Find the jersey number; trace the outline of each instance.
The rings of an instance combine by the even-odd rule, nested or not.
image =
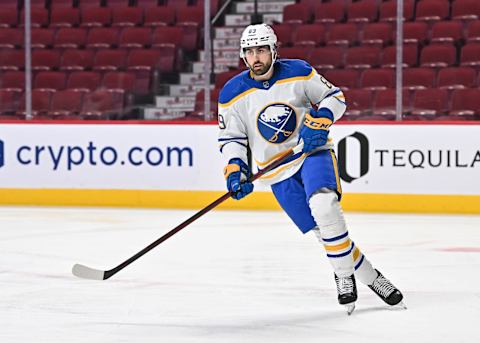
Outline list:
[[[226,127],[223,115],[219,114],[218,115],[218,120],[219,128],[221,129],[225,129]]]

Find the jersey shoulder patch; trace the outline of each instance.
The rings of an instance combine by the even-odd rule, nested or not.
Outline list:
[[[232,78],[228,81],[226,83],[221,90],[219,96],[219,105],[226,105],[234,99],[243,93],[253,88],[252,86],[244,82],[244,78],[249,74],[249,70],[245,70]]]

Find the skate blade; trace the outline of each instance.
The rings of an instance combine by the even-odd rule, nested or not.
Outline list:
[[[355,309],[355,303],[352,303],[344,305],[346,309],[347,313],[347,315],[351,315]]]

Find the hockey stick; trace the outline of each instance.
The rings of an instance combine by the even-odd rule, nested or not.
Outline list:
[[[96,280],[104,280],[108,279],[151,250],[190,224],[232,196],[232,192],[229,191],[213,202],[183,222],[131,257],[112,269],[106,271],[92,268],[81,264],[75,264],[72,269],[72,274],[80,278]],[[262,176],[275,168],[292,156],[300,152],[303,147],[303,143],[300,144],[290,149],[269,165],[255,174],[249,177],[248,181],[253,182]]]

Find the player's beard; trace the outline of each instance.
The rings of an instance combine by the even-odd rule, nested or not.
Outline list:
[[[266,63],[266,64],[259,62],[255,62],[251,68],[250,68],[255,75],[260,76],[265,74],[266,73],[267,73],[271,66],[272,62]]]

